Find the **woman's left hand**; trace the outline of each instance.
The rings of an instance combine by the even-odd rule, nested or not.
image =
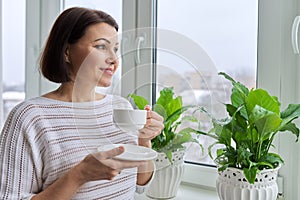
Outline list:
[[[151,140],[160,134],[164,127],[163,121],[164,121],[163,117],[158,114],[155,112],[150,110],[150,108],[145,108],[147,111],[147,120],[146,124],[143,128],[139,130],[139,137],[138,142],[140,146],[144,146],[150,148],[151,148]]]

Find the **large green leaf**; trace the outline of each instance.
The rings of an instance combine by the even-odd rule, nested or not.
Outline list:
[[[165,153],[170,163],[174,163],[172,161],[172,152],[170,150],[166,152]]]
[[[165,124],[172,124],[179,118],[181,114],[191,108],[195,108],[197,106],[191,105],[187,105],[189,106],[182,106],[182,107],[178,109],[169,116],[168,117],[165,121]]]
[[[236,111],[237,111],[237,107],[236,107],[231,104],[225,104],[227,112],[228,112],[229,116],[233,117],[231,116],[235,115]]]
[[[256,105],[258,105],[266,110],[277,114],[278,116],[280,113],[280,105],[278,101],[273,97],[268,94],[268,92],[262,89],[257,89],[255,90],[251,90],[248,96],[248,99],[246,105],[248,113],[251,113]]]
[[[244,168],[243,170],[246,178],[248,181],[248,182],[253,184],[255,181],[256,175],[258,170],[257,167],[250,167],[252,168],[247,169],[249,168]]]
[[[149,103],[144,97],[133,94],[130,94],[126,97],[131,98],[133,99],[136,106],[141,110],[143,110],[146,105],[149,105]]]
[[[179,97],[175,97],[177,98],[171,100],[164,106],[166,109],[167,116],[169,116],[173,114],[175,112],[182,107],[182,98],[180,95]]]
[[[237,150],[237,161],[240,165],[244,167],[248,167],[249,165],[250,156],[254,155],[251,152],[247,151],[248,150],[244,147],[240,145],[238,149]]]
[[[238,131],[234,133],[233,138],[237,145],[239,145],[243,143],[244,142],[246,142],[248,134],[247,136],[247,132],[242,132]]]
[[[291,123],[285,124],[285,125],[281,127],[279,131],[289,131],[293,133],[296,137],[296,142],[298,142],[299,134],[299,129],[294,123],[290,122]]]
[[[168,116],[167,115],[166,110],[163,106],[159,104],[155,104],[153,110],[163,117],[164,119],[165,120],[166,120]]]
[[[172,151],[185,148],[182,145],[185,143],[190,142],[194,142],[199,144],[199,142],[192,137],[191,133],[197,131],[191,128],[185,128],[178,132],[179,133],[174,134],[174,138],[171,138],[173,139],[169,141],[167,145],[161,147],[161,149],[157,149],[161,152]],[[200,146],[201,148],[201,145]]]
[[[233,87],[231,97],[231,102],[234,107],[241,108],[241,112],[240,110],[242,116],[246,119],[248,119],[248,115],[247,111],[245,107],[245,102],[247,99],[247,97],[237,89]]]
[[[230,115],[232,116],[231,121],[226,127],[230,127],[230,129],[232,133],[232,137],[235,142],[239,145],[243,141],[247,139],[247,124],[245,119],[242,115],[241,111],[243,107],[243,106],[236,108],[233,106],[229,104],[227,106],[226,104],[227,111],[231,113]]]
[[[258,162],[256,166],[259,168],[263,169],[274,168],[272,164],[272,163],[267,162],[265,161],[261,161],[263,162]]]
[[[228,80],[232,82],[233,88],[234,90],[235,88],[237,92],[238,91],[243,97],[247,97],[249,92],[249,89],[244,85],[238,82],[237,82],[231,77],[227,74],[223,72],[219,72],[218,74],[223,76]]]
[[[231,145],[232,134],[231,130],[225,127],[223,127],[220,134],[219,138],[219,142],[222,144],[226,144],[224,145],[229,146]]]
[[[188,142],[192,140],[192,135],[189,133],[192,133],[188,130],[186,129],[184,129],[182,130],[176,134],[176,135],[172,142],[174,144],[182,144]]]
[[[165,88],[160,91],[160,95],[158,99],[157,100],[156,104],[159,104],[166,108],[166,105],[173,99],[174,91],[173,93],[173,88]]]
[[[281,113],[281,117],[284,119],[291,119],[289,120],[296,118],[300,116],[300,104],[289,104],[287,108],[283,111]]]
[[[266,156],[261,158],[260,161],[260,162],[263,161],[273,164],[272,165],[271,169],[272,168],[273,168],[282,163],[284,163],[283,159],[277,154],[275,153],[267,153]]]
[[[257,106],[256,104],[251,113],[252,113],[250,117],[252,122],[255,123],[258,132],[261,136],[261,137],[268,133],[270,133],[276,131],[279,127],[282,121],[278,114],[277,114],[273,112],[269,111],[258,105]]]
[[[221,72],[218,74],[224,76],[227,80],[231,81],[231,82],[233,86],[231,96],[231,101],[232,105],[236,107],[236,108],[240,107],[246,103],[249,92],[249,89],[244,85],[238,82],[237,82],[231,77],[227,74],[223,72]],[[248,117],[247,112],[245,108],[242,108],[241,111],[241,115],[245,118],[247,119]]]
[[[283,119],[282,126],[282,127],[286,124],[292,121],[300,116],[300,104],[289,104],[287,108],[283,111],[281,113],[281,118]]]
[[[257,131],[257,129],[253,128],[252,129],[248,129],[248,135],[247,133],[248,140],[252,141],[251,142],[251,144],[257,143],[259,141],[260,135]]]
[[[185,117],[184,115],[181,121],[185,121],[194,122],[196,123],[200,121],[194,116],[189,115],[185,115]]]

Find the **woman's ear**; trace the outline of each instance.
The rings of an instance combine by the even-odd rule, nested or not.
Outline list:
[[[69,45],[67,45],[67,47],[65,51],[65,62],[67,63],[71,63],[69,53]]]

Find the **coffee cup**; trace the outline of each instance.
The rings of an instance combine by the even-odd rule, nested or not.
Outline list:
[[[113,112],[113,120],[116,126],[120,128],[122,130],[127,132],[136,131],[142,128],[143,128],[146,123],[147,117],[147,112],[146,110],[126,109],[114,109]]]

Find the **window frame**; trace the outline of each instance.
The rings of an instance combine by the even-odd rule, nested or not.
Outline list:
[[[2,19],[3,21],[2,12],[2,0],[0,3],[0,12],[1,10],[0,15],[1,13],[0,18],[0,95],[1,93],[0,98],[0,126],[1,128],[4,122],[3,123],[4,118],[3,120],[3,114],[1,113],[4,113],[3,102],[3,77],[2,70],[3,66],[2,53]]]
[[[55,19],[60,12],[62,8],[63,2],[59,0],[48,0],[44,1],[36,0],[27,0],[26,3],[26,54],[25,89],[26,99],[42,95],[44,93],[57,87],[57,84],[52,83],[41,76],[38,69],[39,64],[38,62],[40,54],[40,50],[42,49],[45,42],[46,38]]]
[[[280,97],[282,103],[282,107],[286,107],[287,103],[300,101],[300,91],[296,88],[295,82],[299,84],[297,77],[300,69],[297,69],[300,63],[300,56],[293,54],[290,41],[290,32],[293,19],[300,11],[300,4],[295,0],[288,0],[283,2],[279,0],[260,0],[259,5],[258,54],[257,81],[257,85],[266,89],[273,95]],[[44,37],[57,14],[61,11],[63,0],[27,0],[26,5],[26,25],[26,98],[38,96],[53,86],[43,80],[40,76],[37,70],[37,60],[43,43]],[[155,89],[155,75],[156,71],[155,66],[155,32],[145,33],[150,34],[151,44],[146,44],[152,47],[150,51],[142,49],[140,53],[141,64],[151,63],[151,66],[143,69],[139,68],[135,61],[136,52],[125,57],[130,61],[122,66],[124,71],[133,70],[132,76],[122,79],[122,97],[135,90],[135,88],[140,88],[145,81],[151,83],[148,87],[135,91],[140,95],[146,96],[150,102],[155,99],[155,94],[151,94]],[[275,145],[287,164],[280,171],[280,176],[284,176],[284,194],[287,199],[300,199],[300,193],[297,187],[300,183],[300,172],[295,171],[300,167],[300,155],[296,154],[300,151],[300,145],[293,142],[295,137],[289,137],[279,134],[275,142]],[[157,5],[155,0],[123,0],[123,9],[127,11],[123,13],[123,31],[135,29],[136,33],[135,37],[144,35],[143,27],[153,27],[156,22],[155,13]],[[214,189],[217,175],[216,168],[185,163],[185,173],[182,182],[194,184],[207,188]],[[272,74],[270,77],[270,70]]]
[[[130,7],[134,9],[130,15],[129,12],[123,12],[123,22],[123,34],[129,31],[133,33],[135,40],[133,44],[129,46],[129,51],[134,50],[133,54],[127,55],[126,49],[122,54],[127,57],[123,57],[127,61],[122,63],[122,72],[121,89],[122,87],[121,95],[125,97],[129,94],[132,93],[143,96],[148,100],[150,104],[156,99],[156,95],[150,91],[155,91],[156,85],[155,87],[156,59],[155,55],[156,49],[156,36],[155,29],[152,28],[156,26],[156,1],[150,0],[145,1],[133,0],[123,0],[123,6],[124,10],[128,10]],[[129,77],[127,74],[130,70],[132,72]],[[139,60],[140,62],[136,61]]]

